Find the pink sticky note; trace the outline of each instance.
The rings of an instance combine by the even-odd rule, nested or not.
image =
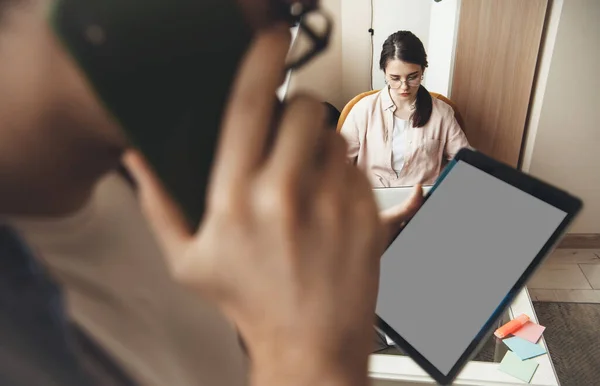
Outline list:
[[[513,335],[534,343],[537,343],[542,335],[546,327],[537,324],[529,321],[518,330],[511,335]]]

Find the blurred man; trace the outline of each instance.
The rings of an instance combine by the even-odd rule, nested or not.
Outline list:
[[[185,385],[244,385],[247,377],[245,361],[234,327],[214,307],[173,282],[160,252],[140,212],[131,186],[115,170],[126,143],[123,134],[100,106],[83,77],[54,37],[47,24],[48,0],[1,1],[0,49],[0,214],[4,219],[0,256],[0,385],[89,384],[86,373],[102,384]],[[21,241],[27,241],[30,247],[23,247]]]
[[[346,164],[343,141],[335,134],[320,139],[327,115],[320,104],[306,97],[290,104],[283,116],[281,143],[274,148],[272,169],[256,162],[272,116],[272,103],[290,40],[283,26],[260,33],[245,61],[224,122],[223,149],[220,154],[211,191],[223,194],[226,199],[209,199],[208,216],[199,234],[188,233],[163,191],[139,155],[127,157],[141,188],[141,197],[168,263],[161,260],[129,185],[113,171],[128,145],[122,132],[98,102],[85,78],[51,33],[46,20],[48,0],[0,1],[0,215],[0,383],[4,385],[234,385],[246,382],[244,361],[233,329],[219,312],[197,297],[199,293],[214,303],[241,329],[252,356],[252,382],[259,385],[312,384],[320,380],[331,384],[366,385],[366,362],[370,347],[378,262],[383,239],[415,209],[414,203],[388,219],[389,230],[382,229],[366,179]],[[241,2],[251,23],[259,28],[269,23],[260,8]],[[248,191],[260,174],[264,194],[256,195]],[[197,292],[193,296],[170,281],[169,272],[182,284]],[[327,162],[314,169],[318,141],[323,143],[318,153]],[[314,213],[309,222],[296,216],[302,202],[302,213]],[[310,192],[315,197],[307,202],[294,192]],[[324,256],[293,265],[295,258]],[[246,131],[231,133],[243,121]],[[245,181],[245,188],[234,190],[234,184]],[[255,200],[269,198],[269,208]]]

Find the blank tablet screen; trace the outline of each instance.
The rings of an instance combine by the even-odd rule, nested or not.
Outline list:
[[[447,375],[542,248],[568,214],[462,161],[458,161],[411,221],[383,255],[380,286],[376,313],[393,329],[441,372]]]

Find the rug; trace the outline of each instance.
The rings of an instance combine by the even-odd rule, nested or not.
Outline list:
[[[541,302],[534,302],[534,307],[540,324],[548,328],[543,332],[557,375],[562,386],[591,386],[600,385],[600,304]]]
[[[544,333],[545,340],[560,382],[561,386],[595,386],[600,385],[600,304],[540,302],[534,302],[534,308],[540,324],[547,327]],[[492,362],[495,357],[495,340],[491,336],[473,359],[477,361]],[[382,350],[380,346],[377,353],[392,355],[404,355],[399,349],[391,347]],[[381,346],[381,340],[377,343]]]

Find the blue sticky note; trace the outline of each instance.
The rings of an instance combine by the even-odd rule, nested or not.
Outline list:
[[[499,370],[516,378],[528,383],[530,382],[533,376],[539,365],[539,364],[532,360],[521,361],[512,351],[508,351],[499,366]]]
[[[529,359],[546,353],[545,349],[537,344],[532,343],[526,340],[519,337],[513,337],[502,340],[516,356],[523,360]]]

